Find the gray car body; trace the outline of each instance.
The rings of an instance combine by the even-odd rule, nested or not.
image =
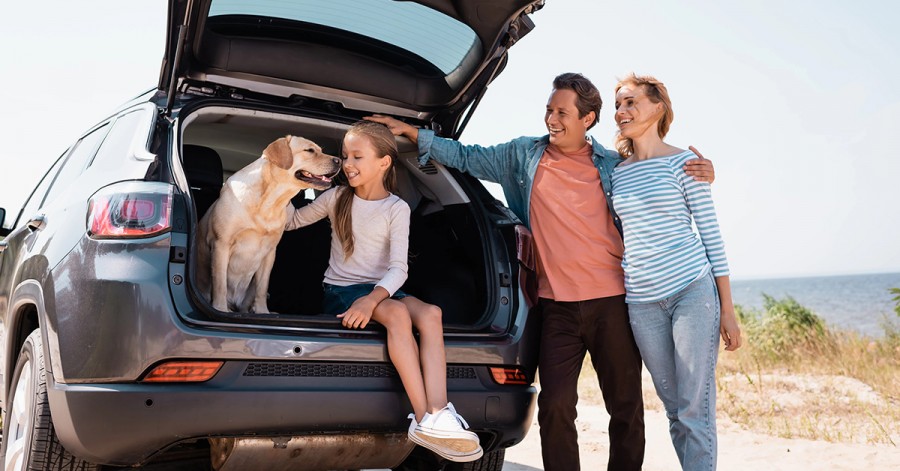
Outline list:
[[[83,161],[75,161],[78,143],[61,156],[25,204],[0,248],[0,402],[6,410],[13,372],[23,340],[35,329],[40,329],[46,362],[48,397],[56,434],[65,449],[90,462],[129,466],[144,463],[182,440],[221,436],[289,436],[356,431],[386,433],[406,430],[405,414],[410,410],[397,375],[379,373],[389,364],[383,332],[372,330],[350,334],[336,324],[227,322],[207,316],[208,308],[191,288],[191,236],[196,221],[191,192],[180,164],[180,112],[209,103],[228,104],[223,98],[170,93],[159,88],[137,98],[87,133],[106,132],[120,121],[130,127],[116,137],[104,136],[101,141],[117,148],[95,151]],[[510,446],[525,438],[535,403],[534,375],[538,346],[537,319],[529,316],[518,292],[513,227],[516,221],[497,209],[474,204],[487,226],[488,271],[500,276],[490,282],[489,321],[479,328],[447,333],[448,394],[474,430],[482,433],[486,452]],[[87,234],[86,219],[90,197],[102,187],[122,181],[158,181],[174,185],[171,231],[150,238],[97,240]],[[215,378],[203,383],[153,384],[140,381],[153,366],[171,359],[212,359],[226,362]],[[517,367],[529,377],[529,385],[500,385],[490,377],[489,366]],[[247,373],[257,367],[283,369],[282,373],[261,376]],[[458,123],[458,112],[448,117]]]

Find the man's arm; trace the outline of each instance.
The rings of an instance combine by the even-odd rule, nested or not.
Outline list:
[[[692,176],[696,181],[712,183],[715,179],[715,172],[712,162],[708,159],[704,158],[702,154],[693,146],[689,146],[689,149],[697,155],[699,159],[694,159],[687,161],[683,167],[683,169],[687,175]]]
[[[418,129],[410,124],[401,121],[387,116],[375,114],[373,115],[364,117],[363,119],[379,123],[385,125],[396,136],[401,136],[405,137],[415,144],[418,144]]]
[[[409,139],[418,146],[419,156],[419,161],[422,165],[429,159],[433,159],[444,165],[458,169],[480,179],[502,184],[504,178],[512,173],[517,161],[517,148],[514,141],[487,147],[476,145],[463,145],[457,141],[436,136],[429,130],[421,131],[408,124],[391,117],[380,115],[365,116],[364,119],[384,124],[395,136],[403,136]]]

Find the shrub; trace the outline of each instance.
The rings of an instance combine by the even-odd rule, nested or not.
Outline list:
[[[814,351],[819,351],[830,348],[831,342],[830,334],[823,320],[809,309],[803,306],[790,296],[778,300],[764,293],[764,304],[762,313],[736,305],[736,314],[743,327],[747,341],[752,344],[755,356],[770,360],[783,360]]]
[[[900,316],[900,288],[892,288],[891,287],[890,292],[895,295],[893,299],[894,300],[896,304],[894,308],[895,313],[899,316]]]

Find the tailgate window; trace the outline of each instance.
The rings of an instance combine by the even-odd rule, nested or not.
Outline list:
[[[253,17],[259,19],[248,34],[260,34],[267,28],[284,31],[284,22],[297,22],[346,32],[383,43],[416,55],[427,61],[448,76],[470,56],[480,56],[481,44],[474,31],[466,25],[437,11],[413,2],[389,0],[304,0],[289,2],[274,0],[214,0],[210,6],[209,17],[212,22],[232,16]],[[331,36],[325,33],[324,38]]]

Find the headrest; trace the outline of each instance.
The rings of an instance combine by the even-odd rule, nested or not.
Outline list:
[[[220,188],[223,183],[223,172],[221,158],[215,150],[207,147],[195,145],[185,144],[182,151],[182,157],[185,173],[189,183],[193,187],[203,188],[208,187],[213,187]]]

